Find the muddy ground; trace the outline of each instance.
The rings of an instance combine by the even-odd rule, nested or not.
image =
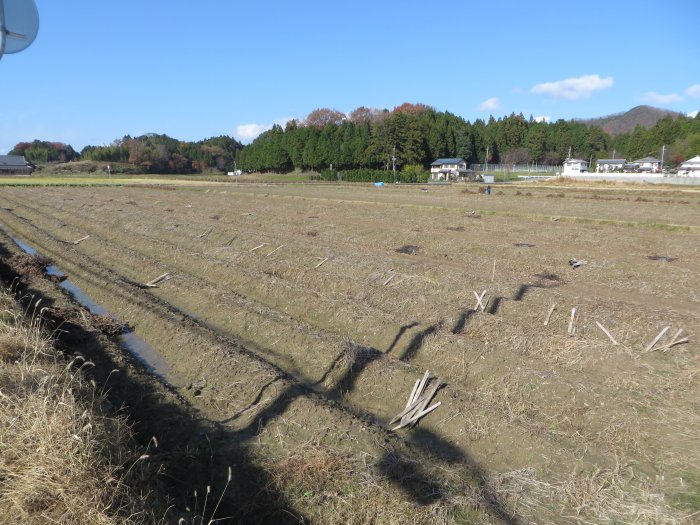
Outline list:
[[[223,473],[229,453],[250,472],[228,502],[243,517],[267,508],[272,521],[282,515],[322,522],[589,522],[690,523],[700,507],[700,454],[696,335],[699,326],[700,195],[691,191],[502,187],[489,197],[465,187],[398,188],[228,185],[217,188],[1,188],[0,216],[7,259],[19,252],[11,237],[28,243],[64,271],[68,278],[154,347],[166,361],[155,370],[162,382],[132,366],[134,360],[113,345],[105,354],[151,388],[152,406],[171,403],[188,430],[171,445],[205,435],[217,435],[208,464]],[[426,369],[445,383],[434,398],[442,405],[410,430],[390,431],[389,420],[403,408],[413,385]],[[661,347],[681,328],[691,341],[661,351],[643,351],[665,326],[670,327]],[[29,285],[65,302],[56,284],[35,276]],[[174,277],[155,289],[139,286],[166,272]],[[146,414],[131,400],[136,419]],[[147,427],[142,435],[171,431]],[[476,307],[477,296],[484,292],[484,308]],[[571,335],[569,326],[573,307],[577,311]],[[618,344],[614,344],[595,322],[604,326]],[[574,270],[569,259],[586,261]],[[90,236],[76,245],[64,242]]]

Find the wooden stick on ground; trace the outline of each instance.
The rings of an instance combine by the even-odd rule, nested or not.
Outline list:
[[[666,352],[675,345],[689,342],[689,338],[687,337],[680,339],[681,334],[683,333],[683,329],[679,329],[676,333],[671,340],[671,342],[656,348],[655,348],[650,351],[657,351],[662,350],[660,351]]]
[[[482,311],[485,311],[485,305],[482,301],[485,295],[487,290],[484,290],[480,295],[475,291],[473,291],[474,294],[477,300],[477,302],[474,308],[475,311],[478,311],[479,307],[481,307]]]
[[[329,260],[329,257],[327,257],[317,264],[314,268],[315,269],[319,268],[319,267]]]
[[[88,235],[84,237],[76,240],[71,241],[67,240],[61,240],[63,243],[76,245],[83,241],[88,239],[89,237],[90,239],[90,235]]]
[[[152,288],[156,287],[160,283],[168,280],[172,277],[170,273],[166,272],[160,276],[142,285],[144,287]]]
[[[397,274],[392,274],[383,284],[383,286],[387,286],[394,278],[396,275]]]
[[[496,264],[496,260],[495,258],[493,264],[492,273],[491,282],[493,282],[495,278]]]
[[[421,418],[440,406],[442,402],[438,402],[427,409],[422,409],[422,410],[406,420],[402,420],[400,424],[393,428],[394,431],[402,428],[416,422]]]
[[[203,233],[197,236],[199,238],[203,238],[209,235],[213,230],[211,227],[210,229]]]
[[[262,243],[254,248],[249,250],[249,252],[252,252],[257,250],[269,244],[270,243]]]
[[[568,327],[568,334],[572,336],[575,332],[575,325],[576,311],[576,307],[572,308],[570,320]]]
[[[652,351],[653,347],[655,346],[668,330],[671,326],[668,326],[661,330],[661,331],[651,343],[646,347],[645,352],[649,352]]]
[[[553,303],[548,313],[544,322],[544,326],[548,326],[550,319],[554,310],[555,310],[556,304],[557,303]]]
[[[268,257],[286,245],[281,245],[279,246],[267,254],[266,257]]]
[[[657,351],[662,350],[660,351],[666,352],[675,345],[687,343],[691,340],[687,336],[686,338],[680,339],[673,341],[672,342],[654,349],[654,350],[651,351]]]
[[[600,322],[596,321],[596,325],[604,332],[613,344],[614,345],[618,345],[618,343],[614,338],[609,332]]]
[[[398,421],[408,414],[414,412],[417,407],[423,402],[422,392],[427,382],[428,370],[423,377],[417,389],[412,402],[400,413],[393,418],[390,422],[390,425]],[[435,393],[438,388],[434,388]]]

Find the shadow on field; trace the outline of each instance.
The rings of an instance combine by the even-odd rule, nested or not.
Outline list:
[[[174,505],[163,518],[165,522],[175,522],[182,517],[187,523],[200,521],[197,517],[184,509],[202,509],[207,486],[212,487],[208,502],[217,501],[226,484],[228,466],[232,466],[232,481],[225,493],[215,516],[204,515],[204,522],[213,518],[218,523],[292,524],[309,522],[307,518],[287,506],[284,496],[274,490],[267,474],[255,465],[251,457],[231,433],[220,426],[202,419],[171,389],[144,372],[120,351],[109,352],[110,342],[99,332],[52,314],[56,301],[30,285],[8,262],[13,253],[0,243],[0,279],[12,292],[29,315],[47,306],[42,316],[53,335],[57,348],[68,357],[82,355],[96,365],[85,374],[105,389],[109,402],[129,415],[137,447],[149,451],[149,460],[162,474],[153,478],[151,487],[143,488],[170,497]],[[154,449],[151,443],[154,436],[159,446]],[[194,497],[195,489],[200,496],[197,502]]]
[[[483,509],[498,522],[507,525],[519,525],[520,521],[504,509],[498,494],[491,490],[488,486],[486,473],[473,458],[438,435],[427,429],[416,427],[411,430],[407,440],[415,449],[420,450],[422,457],[418,459],[402,453],[392,447],[387,447],[387,451],[375,464],[378,473],[396,485],[416,504],[427,505],[439,500],[449,498],[454,492],[462,492],[473,495],[475,506]],[[350,346],[337,357],[318,383],[323,383],[338,366],[345,366],[345,372],[323,396],[329,400],[341,399],[343,395],[354,388],[357,379],[367,366],[382,357],[383,353],[368,347]],[[295,399],[310,394],[306,389],[294,384],[290,384],[245,427],[238,431],[238,439],[245,441],[253,440],[264,429],[268,423],[284,413]],[[464,466],[463,487],[446,486],[435,473],[441,464],[459,464]],[[415,335],[408,347],[414,352],[405,352],[401,359],[414,355],[421,347],[426,337],[441,328],[442,323],[437,323]],[[418,323],[412,323],[401,328],[389,350],[393,349],[402,335]],[[386,421],[376,421],[384,427]],[[354,414],[360,418],[364,414]],[[466,320],[470,317],[465,311]]]

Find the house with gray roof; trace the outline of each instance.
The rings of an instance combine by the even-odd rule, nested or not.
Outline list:
[[[626,159],[598,159],[596,162],[596,172],[603,172],[622,171],[626,163]]]
[[[431,172],[430,181],[455,181],[469,178],[471,169],[470,171],[467,167],[467,161],[463,158],[440,158],[431,163]]]
[[[33,172],[34,168],[32,165],[27,162],[24,156],[8,155],[0,155],[0,175],[29,175]]]
[[[700,177],[700,155],[683,162],[678,169],[678,175],[683,175],[687,176]]]
[[[661,167],[661,160],[653,157],[647,157],[636,160],[632,162],[637,165],[637,169],[640,171],[651,171],[653,172],[660,171]]]

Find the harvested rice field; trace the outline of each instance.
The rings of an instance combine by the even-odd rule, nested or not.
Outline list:
[[[471,186],[268,185],[233,183],[207,186],[91,187],[0,187],[0,241],[8,258],[21,252],[13,238],[29,245],[160,354],[152,379],[168,386],[198,417],[221,430],[215,447],[243,449],[252,473],[245,481],[233,477],[230,501],[246,522],[383,523],[598,523],[687,524],[700,522],[700,362],[696,337],[700,327],[700,190],[500,184],[490,196]],[[414,385],[427,370],[438,389],[432,401],[441,405],[411,426],[396,430],[391,420],[405,408]],[[142,285],[167,272],[172,277],[152,288]],[[58,284],[48,280],[40,286],[59,294]],[[279,514],[268,504],[272,493],[280,509]]]

